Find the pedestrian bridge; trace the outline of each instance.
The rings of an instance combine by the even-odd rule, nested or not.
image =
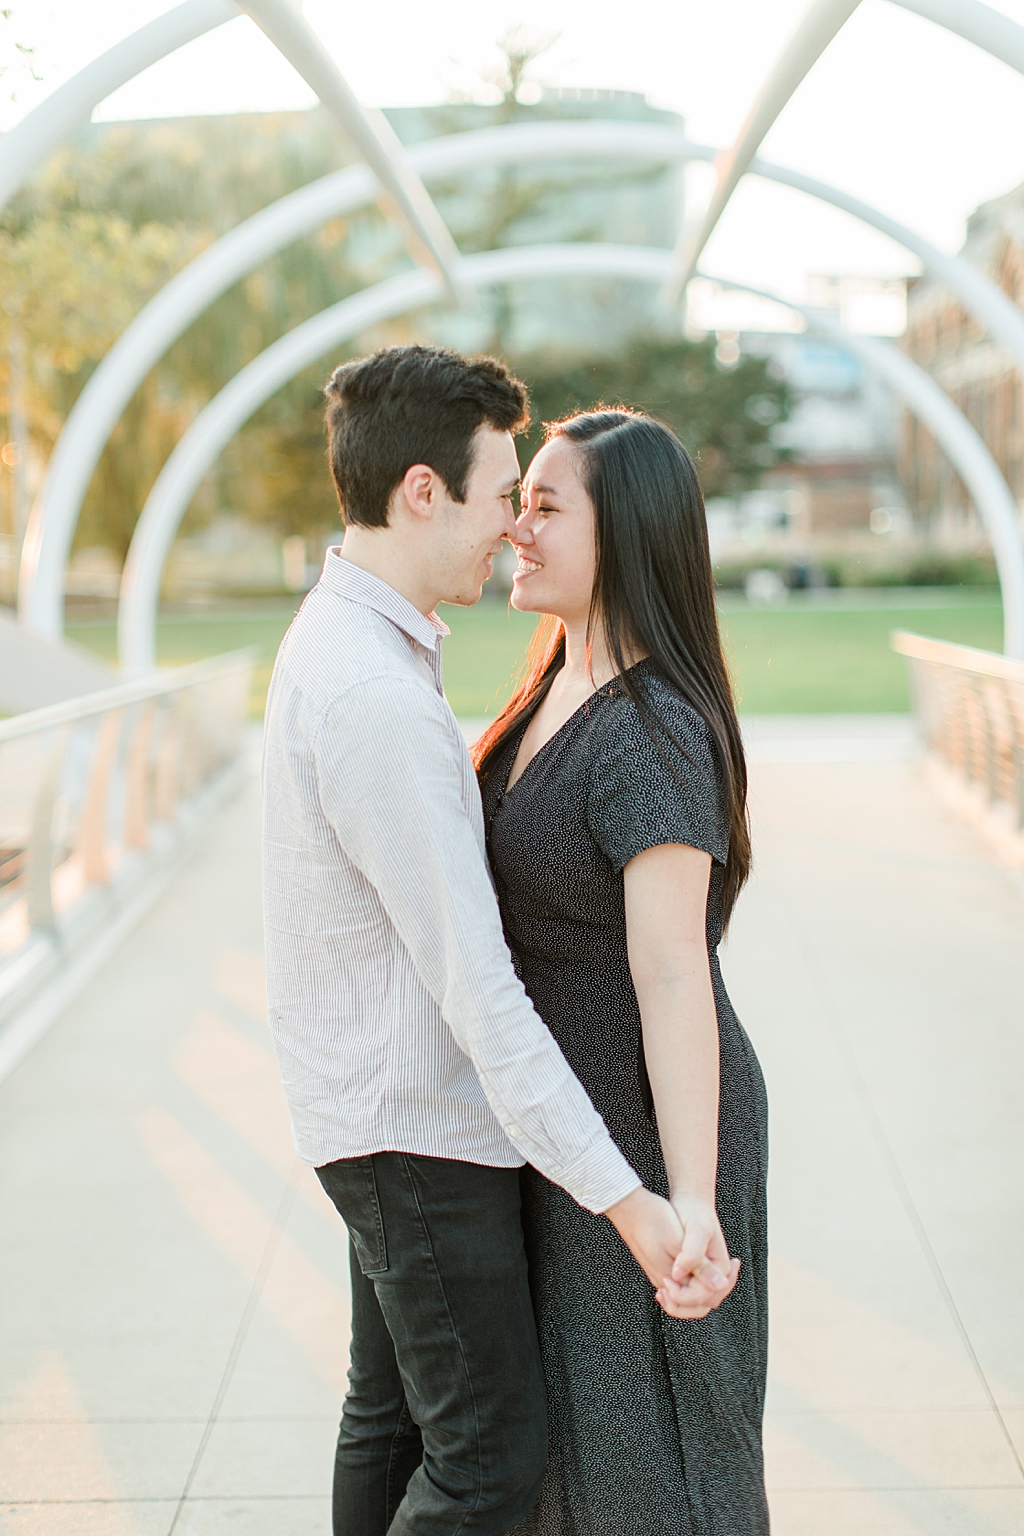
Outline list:
[[[360,163],[279,199],[202,251],[140,313],[92,374],[62,430],[24,538],[19,594],[22,633],[0,623],[0,708],[26,714],[0,723],[0,1523],[7,1536],[326,1536],[332,1451],[347,1365],[345,1234],[311,1173],[296,1164],[266,1027],[262,977],[257,800],[251,760],[238,769],[246,660],[232,657],[166,676],[155,671],[153,640],[163,564],[196,485],[244,420],[307,364],[382,320],[489,285],[568,274],[654,284],[671,312],[741,178],[748,172],[836,207],[908,249],[1024,372],[1024,316],[983,273],[849,194],[758,156],[767,133],[857,0],[814,0],[770,71],[736,142],[722,150],[607,122],[453,135],[405,152],[380,118],[361,109],[337,66],[291,0],[245,0],[244,9],[311,86],[359,152]],[[984,440],[933,380],[896,349],[800,310],[884,376],[942,446],[969,491],[996,555],[1006,617],[1005,658],[907,638],[929,777],[925,777],[908,720],[747,720],[757,867],[723,956],[726,978],[765,1067],[771,1101],[773,1289],[768,1465],[775,1536],[1016,1536],[1024,1527],[1024,1115],[1024,964],[1024,594],[1024,552],[1017,506]],[[384,194],[415,265],[303,322],[249,362],[197,416],[153,484],[130,544],[119,605],[120,684],[62,651],[64,571],[83,499],[108,437],[142,379],[210,303],[280,249]],[[643,163],[714,163],[712,201],[672,251],[590,244],[459,253],[423,182],[480,167],[592,156]],[[239,13],[235,0],[185,0],[85,66],[2,139],[0,205],[120,83]],[[896,0],[1023,73],[1024,29],[977,0]]]
[[[910,722],[896,717],[748,718],[756,867],[723,956],[728,985],[764,1064],[771,1101],[772,1312],[768,1470],[775,1536],[1015,1536],[1024,1526],[1024,1230],[1022,1226],[1024,1033],[1024,881],[922,779]],[[0,1086],[3,1299],[0,1303],[0,1529],[12,1536],[328,1536],[332,1449],[345,1381],[348,1307],[345,1233],[311,1173],[296,1163],[264,1015],[255,742],[249,738],[242,791],[215,816],[151,909]]]

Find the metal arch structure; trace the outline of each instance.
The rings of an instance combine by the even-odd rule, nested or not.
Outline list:
[[[859,5],[860,0],[815,0],[775,63],[732,147],[717,159],[718,181],[706,212],[695,234],[684,231],[676,246],[672,268],[661,294],[668,303],[680,300],[708,241],[743,175],[750,167],[761,143],[814,63]],[[956,34],[1024,74],[1024,28],[977,0],[892,0],[896,4]]]
[[[181,520],[200,481],[236,431],[260,405],[298,371],[369,324],[432,302],[441,290],[437,274],[421,271],[395,277],[327,309],[281,338],[238,373],[196,418],[175,448],[156,481],[140,517],[126,563],[119,614],[119,647],[122,664],[129,673],[145,672],[155,665],[153,641],[162,570]],[[1004,599],[1006,653],[1024,656],[1024,553],[1013,499],[984,441],[929,375],[889,343],[848,333],[840,324],[772,294],[736,283],[722,285],[759,294],[803,314],[808,327],[840,340],[883,376],[938,439],[971,493],[994,548]],[[602,275],[657,284],[663,282],[672,260],[670,251],[631,247],[579,244],[502,249],[464,258],[460,276],[472,287],[556,275]]]
[[[453,239],[382,113],[366,113],[318,38],[289,0],[254,0],[225,14],[224,0],[187,0],[186,4],[131,36],[81,72],[89,78],[84,86],[77,75],[23,121],[14,164],[18,183],[102,97],[161,57],[237,15],[250,14],[287,60],[301,73],[358,148],[376,179],[377,193],[387,192],[414,260],[438,269],[450,298],[459,299],[456,271],[459,257]],[[19,617],[28,628],[49,637],[61,635],[60,588],[69,541],[47,537],[49,474],[30,517],[23,548],[22,571],[29,573],[24,600],[19,582]],[[6,161],[7,135],[0,144],[0,166]],[[56,557],[60,571],[49,569]]]
[[[768,132],[804,78],[848,19],[859,6],[861,0],[815,0],[779,56],[756,99],[733,145],[716,156],[717,182],[709,204],[695,233],[684,231],[676,247],[670,272],[660,292],[666,305],[679,302],[696,270],[698,260],[739,182],[749,168]]]
[[[374,200],[380,185],[367,166],[358,165],[323,178],[288,195],[244,221],[187,265],[140,311],[92,375],[69,416],[53,454],[39,499],[38,543],[26,543],[20,587],[23,623],[50,635],[60,634],[61,577],[87,486],[111,431],[137,387],[168,347],[217,296],[275,252],[328,220]],[[423,142],[408,151],[414,170],[426,178],[505,162],[553,158],[714,159],[716,150],[690,142],[679,130],[639,124],[589,122],[566,124],[526,124],[480,130]],[[1008,351],[1024,375],[1024,317],[995,284],[963,257],[944,254],[915,233],[863,202],[802,174],[755,159],[749,172],[795,189],[849,213],[913,251]]]
[[[454,271],[459,255],[449,231],[408,161],[405,151],[382,113],[362,107],[323,45],[289,0],[187,0],[138,30],[92,62],[27,115],[0,143],[0,209],[20,185],[72,131],[88,119],[95,106],[119,87],[184,44],[247,13],[310,86],[345,131],[394,203],[416,258],[437,266],[454,298],[458,297]]]
[[[432,222],[433,206],[395,142],[380,138],[377,125],[361,110],[316,37],[287,0],[243,0],[241,4],[313,86],[350,132],[355,111],[355,139],[375,170],[383,167],[378,183],[391,192],[413,233],[413,255],[433,262],[451,292],[457,292],[454,261],[444,259],[454,249],[443,221]],[[783,53],[733,149],[719,159],[718,211],[703,237],[704,242],[767,131],[821,52],[856,7],[855,0],[816,0],[789,47]],[[124,42],[90,68],[94,90],[106,67],[105,91],[82,108],[83,92],[79,90],[79,108],[83,111],[131,75],[187,40],[230,18],[223,0],[191,0]],[[977,44],[1018,69],[1022,68],[1024,31],[975,0],[895,0]],[[40,562],[45,507],[37,506],[26,548],[28,587],[22,621],[53,635],[61,633],[60,585],[70,537],[47,541],[48,560]],[[74,101],[74,80],[32,116],[29,140],[34,132],[40,144],[62,111],[66,120]],[[60,556],[57,572],[42,570],[51,581],[35,582],[41,566],[50,566],[55,549]],[[145,61],[133,65],[130,56],[146,33]],[[996,285],[988,284],[989,292],[977,291],[974,299],[991,308]],[[154,29],[161,26],[180,29],[174,42],[167,31],[160,49]],[[865,206],[847,198],[845,207],[857,217]],[[700,250],[697,243],[687,253],[691,271]],[[66,127],[40,151],[40,158],[67,131]],[[678,252],[675,265],[662,275],[663,285],[680,263]],[[777,178],[797,186],[793,172]],[[51,610],[36,624],[48,597]],[[121,77],[113,79],[115,54]],[[946,264],[956,260],[935,252]],[[890,234],[900,227],[888,220]],[[811,183],[802,189],[818,194]]]
[[[240,8],[254,20],[280,52],[302,76],[339,123],[395,205],[409,237],[411,253],[418,264],[432,265],[440,273],[449,297],[458,303],[460,297],[457,273],[459,253],[452,236],[408,159],[408,154],[381,110],[363,108],[314,30],[303,20],[299,7],[290,0],[239,0]]]
[[[127,81],[187,43],[237,17],[241,13],[233,0],[187,0],[123,39],[57,89],[0,139],[0,208],[61,143],[83,123],[87,123],[94,108]]]
[[[974,44],[1024,75],[1024,28],[1008,17],[977,0],[891,0],[895,4],[928,20]]]

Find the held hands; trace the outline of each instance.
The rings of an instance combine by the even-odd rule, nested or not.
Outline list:
[[[658,1301],[670,1316],[681,1318],[700,1318],[719,1306],[735,1287],[740,1268],[740,1259],[730,1259],[713,1200],[678,1194],[671,1197],[671,1205],[682,1227],[683,1241],[670,1273],[656,1292]]]
[[[690,1197],[676,1197],[671,1204],[641,1186],[605,1212],[655,1288],[657,1299],[668,1315],[679,1318],[700,1318],[719,1305],[734,1287],[740,1268],[739,1260],[730,1261],[713,1204]]]

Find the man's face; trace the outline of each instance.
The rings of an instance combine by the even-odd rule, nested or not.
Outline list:
[[[438,525],[435,576],[443,601],[468,607],[479,601],[484,583],[491,573],[493,558],[500,550],[503,540],[511,536],[516,525],[513,495],[521,477],[512,435],[483,424],[477,429],[465,503],[447,500]]]

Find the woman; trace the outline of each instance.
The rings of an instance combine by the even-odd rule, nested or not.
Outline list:
[[[724,990],[715,948],[749,868],[745,762],[717,625],[702,497],[692,462],[670,430],[639,413],[608,409],[554,424],[527,474],[515,542],[520,561],[511,596],[515,608],[552,616],[534,644],[528,678],[476,747],[492,866],[508,942],[526,990],[646,1186],[670,1197],[683,1229],[674,1279],[655,1292],[606,1221],[592,1216],[531,1169],[524,1173],[524,1226],[549,1397],[551,1460],[540,1502],[515,1536],[757,1536],[768,1531],[761,1450],[766,1348],[766,1101],[758,1062]]]

